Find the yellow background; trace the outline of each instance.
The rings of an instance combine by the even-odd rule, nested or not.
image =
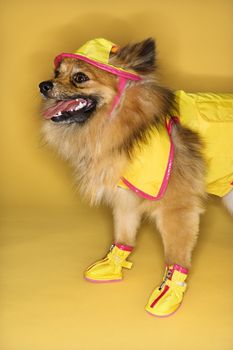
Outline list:
[[[147,223],[142,226],[138,241],[138,247],[131,259],[135,265],[133,271],[126,271],[125,282],[113,285],[93,285],[83,281],[82,272],[86,266],[104,255],[112,240],[112,224],[110,211],[105,208],[91,208],[79,198],[72,180],[72,170],[43,143],[40,133],[40,98],[37,85],[40,81],[48,79],[52,72],[54,56],[61,52],[72,52],[89,39],[102,36],[121,45],[151,36],[157,38],[159,71],[162,82],[174,89],[221,92],[233,91],[233,0],[212,0],[114,1],[47,0],[33,1],[25,0],[17,1],[1,1],[1,130],[0,144],[1,154],[1,233],[0,258],[0,350],[91,350],[124,349],[135,350],[172,349],[229,350],[233,348],[232,324],[233,319],[232,286],[232,263],[233,221],[217,199],[210,200],[206,214],[202,217],[200,239],[194,255],[188,290],[181,310],[171,318],[161,320],[149,316],[142,310],[151,291],[161,280],[163,272],[163,256],[161,242],[156,230]]]

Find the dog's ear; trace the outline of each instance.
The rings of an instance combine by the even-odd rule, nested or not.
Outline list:
[[[119,66],[125,69],[132,69],[138,73],[143,74],[152,73],[155,69],[155,65],[156,47],[155,42],[151,37],[141,42],[133,44],[129,44],[118,50],[116,54],[111,57],[110,60],[111,64]]]

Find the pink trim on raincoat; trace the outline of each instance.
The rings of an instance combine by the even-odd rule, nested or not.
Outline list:
[[[162,184],[158,193],[157,196],[152,196],[144,192],[137,188],[126,179],[122,176],[121,179],[127,187],[141,197],[142,197],[149,200],[157,200],[162,198],[165,193],[170,177],[172,167],[174,158],[174,146],[173,141],[171,137],[171,133],[174,123],[178,121],[178,118],[172,118],[166,126],[170,140],[170,148],[168,162],[164,177],[162,183]]]

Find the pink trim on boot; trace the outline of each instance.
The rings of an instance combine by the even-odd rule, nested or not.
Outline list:
[[[187,275],[189,272],[189,270],[177,264],[174,264],[173,269]]]
[[[97,280],[91,279],[87,277],[84,276],[85,280],[89,281],[88,282],[100,284],[107,283],[118,282],[120,282],[124,279],[122,278],[123,279],[108,280]]]
[[[170,265],[166,264],[166,267],[169,272],[170,270],[170,275],[168,277],[169,280],[171,280],[173,275],[174,271],[177,271],[183,273],[184,275],[188,275],[189,271],[189,270],[182,266],[177,264]]]
[[[118,243],[116,243],[115,246],[121,250],[130,252],[134,249],[132,248],[134,247],[125,245]]]
[[[171,265],[173,264],[170,265],[166,264],[166,268],[171,271],[171,275],[169,279],[171,279],[172,276],[175,270],[187,275],[188,275],[189,271],[188,269],[181,266],[182,265],[175,264]]]

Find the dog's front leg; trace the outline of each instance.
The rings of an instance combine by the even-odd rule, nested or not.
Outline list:
[[[114,236],[115,242],[125,245],[132,246],[132,248],[135,244],[137,231],[140,224],[141,219],[141,215],[139,207],[139,202],[137,197],[133,194],[127,190],[119,189],[119,193],[118,193],[113,206],[114,226]]]
[[[131,269],[132,263],[126,260],[132,251],[135,244],[137,230],[140,223],[141,217],[138,198],[133,194],[128,191],[119,188],[113,199],[112,206],[113,204],[114,230],[114,242],[107,256],[103,259],[90,266],[86,271],[85,274],[86,279],[93,282],[108,282],[119,281],[123,279],[122,269],[125,268]]]

